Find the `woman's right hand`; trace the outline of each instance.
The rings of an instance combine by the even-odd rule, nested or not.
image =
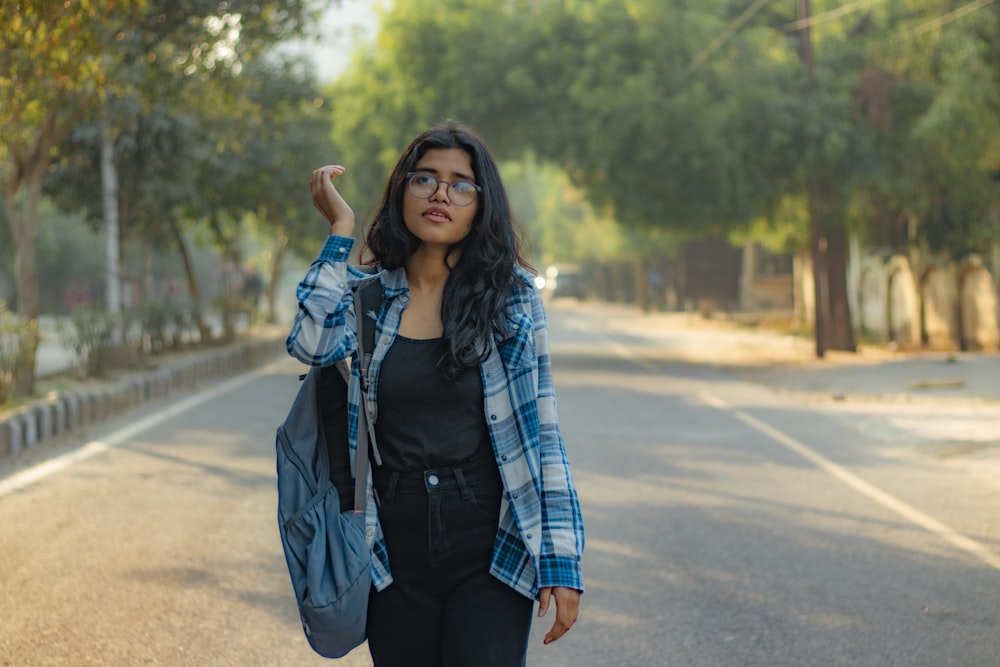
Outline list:
[[[342,165],[327,165],[313,171],[310,180],[310,187],[313,204],[330,223],[330,234],[347,237],[352,237],[355,224],[355,216],[353,211],[333,185],[333,179],[344,173],[345,169]]]

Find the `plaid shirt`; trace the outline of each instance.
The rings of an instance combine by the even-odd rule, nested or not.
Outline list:
[[[504,487],[498,531],[490,569],[492,575],[533,600],[541,587],[560,586],[583,590],[580,562],[584,547],[582,516],[558,425],[550,361],[547,323],[541,299],[529,273],[519,269],[517,282],[505,306],[510,323],[507,334],[495,334],[488,357],[479,365],[484,391],[484,412]],[[308,365],[326,366],[351,356],[358,348],[352,290],[370,280],[381,280],[383,300],[380,313],[366,313],[368,327],[377,321],[375,344],[368,373],[370,391],[365,396],[369,414],[376,420],[379,369],[397,334],[409,296],[403,268],[373,274],[360,272],[346,264],[354,239],[331,235],[296,290],[300,306],[286,343],[289,354]],[[392,582],[389,561],[368,476],[368,534],[373,550],[373,584],[381,591]],[[357,421],[361,398],[359,365],[354,359],[349,394],[349,439],[352,467],[357,448]]]

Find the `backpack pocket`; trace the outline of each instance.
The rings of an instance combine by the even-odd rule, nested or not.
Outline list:
[[[332,486],[326,486],[318,496],[284,525],[283,538],[304,632],[311,646],[318,654],[331,658],[341,657],[363,642],[366,637],[367,604],[371,585],[371,551],[365,536],[364,515],[352,511],[340,512],[340,498]]]

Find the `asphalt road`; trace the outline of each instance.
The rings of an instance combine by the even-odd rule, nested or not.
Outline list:
[[[556,303],[550,310],[559,412],[587,524],[586,591],[579,622],[565,638],[547,648],[540,641],[551,619],[536,620],[527,663],[532,666],[807,667],[815,666],[994,667],[1000,663],[1000,487],[902,442],[890,448],[872,435],[870,414],[863,429],[823,405],[747,382],[707,365],[686,363],[670,350],[699,344],[697,336],[620,336],[602,312]],[[333,664],[312,654],[299,628],[276,528],[273,434],[296,388],[297,363],[285,359],[180,402],[156,405],[117,421],[0,480],[0,665],[371,665],[364,648]]]

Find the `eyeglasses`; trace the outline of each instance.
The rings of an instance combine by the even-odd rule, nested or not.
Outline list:
[[[472,204],[476,199],[478,194],[483,189],[478,185],[467,181],[461,180],[450,182],[438,179],[428,173],[416,172],[407,173],[409,191],[414,196],[420,199],[429,199],[435,194],[442,183],[447,186],[447,195],[452,204],[459,206],[466,206]]]

